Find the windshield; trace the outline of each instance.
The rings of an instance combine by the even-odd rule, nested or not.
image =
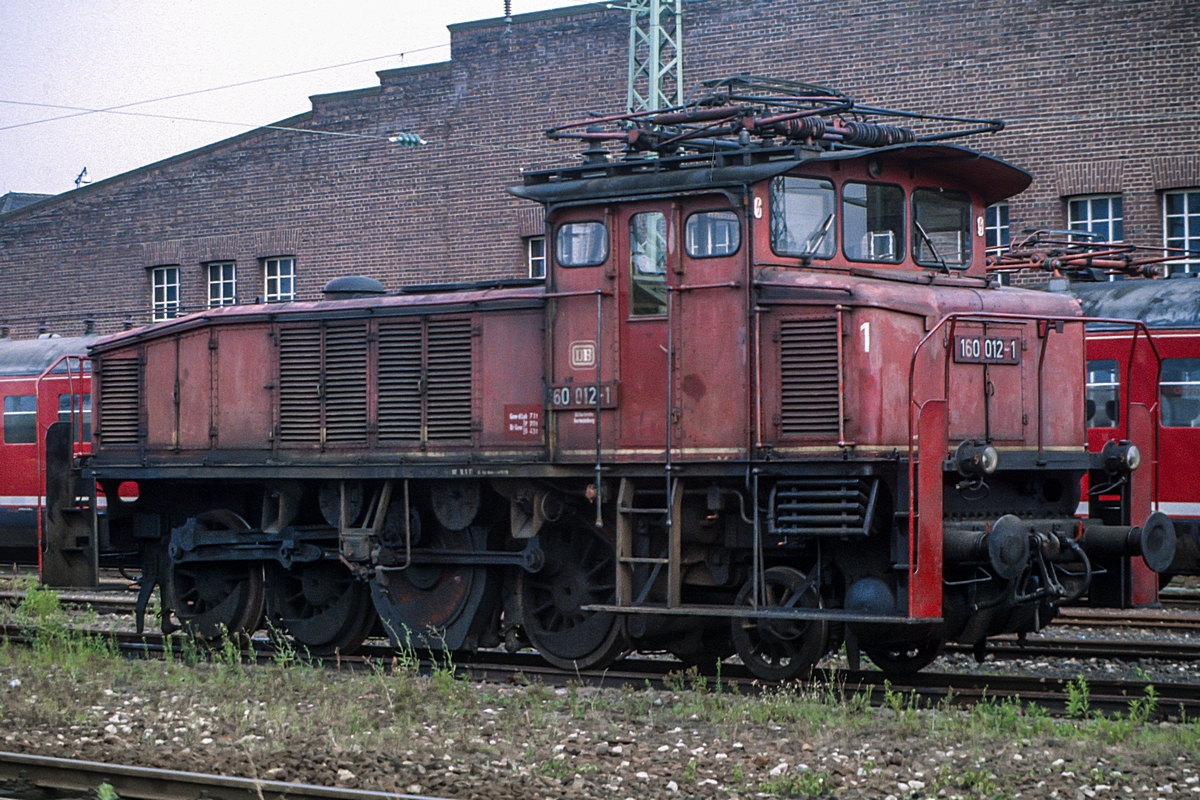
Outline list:
[[[912,195],[914,221],[913,242],[913,258],[920,265],[947,268],[966,268],[971,264],[971,241],[970,228],[971,208],[970,197],[966,192],[950,190],[916,189]]]
[[[846,257],[851,260],[874,262],[896,262],[902,260],[903,248],[904,205],[902,190],[898,186],[855,183],[848,182],[842,188],[842,199],[844,250]]]
[[[832,231],[835,220],[835,191],[832,183],[822,180],[780,175],[773,180],[771,186],[771,246],[775,254],[795,257],[829,259],[835,254],[835,235]]]

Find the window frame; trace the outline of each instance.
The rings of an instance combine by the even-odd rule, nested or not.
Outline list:
[[[776,256],[806,260],[810,264],[815,260],[828,261],[836,258],[838,250],[838,233],[842,215],[839,212],[840,193],[838,185],[827,176],[796,175],[776,175],[768,184],[768,239],[771,252]],[[788,179],[806,181],[828,185],[832,199],[832,218],[821,242],[822,248],[827,243],[832,243],[831,252],[826,256],[819,251],[807,255],[789,252],[778,248],[776,223],[778,218],[776,210],[777,185],[783,185],[782,196],[786,197],[786,183]],[[786,220],[786,209],[782,215]]]
[[[969,191],[939,187],[915,186],[909,193],[908,202],[911,225],[908,231],[911,239],[910,247],[913,263],[919,266],[929,268],[942,268],[944,263],[945,267],[952,270],[965,270],[971,268],[973,256],[973,235],[972,226],[975,206]],[[952,195],[962,195],[966,201],[965,225],[957,231],[962,234],[962,248],[959,256],[965,256],[965,261],[953,263],[946,259],[945,254],[938,253],[942,260],[921,260],[918,256],[922,240],[917,234],[918,214],[917,210],[918,198],[920,193],[928,193],[937,197],[948,197]],[[932,240],[939,231],[930,234],[927,230],[925,234]]]
[[[736,255],[740,250],[742,239],[742,218],[736,211],[729,209],[703,209],[690,212],[685,219],[683,228],[684,234],[684,246],[683,250],[687,257],[694,260],[731,257]],[[727,252],[700,254],[692,253],[690,233],[693,219],[703,215],[729,215],[734,219],[731,227],[735,235],[732,249]]]
[[[151,322],[158,322],[166,321],[177,317],[182,313],[180,270],[179,265],[162,265],[150,268],[151,308]],[[174,299],[169,299],[173,288]],[[167,280],[173,275],[173,282]]]
[[[1123,242],[1123,195],[1119,193],[1097,193],[1095,194],[1074,195],[1066,197],[1066,212],[1067,230],[1081,234],[1091,234],[1102,233],[1095,228],[1102,224],[1108,232],[1103,234],[1105,242]],[[1107,201],[1108,213],[1106,217],[1093,216],[1093,204],[1100,200]],[[1087,212],[1087,218],[1082,220],[1075,218],[1076,203],[1082,203]],[[1118,208],[1118,214],[1113,214],[1114,199]],[[1085,227],[1075,227],[1080,223]]]
[[[208,282],[208,308],[214,308],[237,304],[237,273],[235,261],[216,261],[205,263]],[[214,300],[213,287],[219,287],[218,297]],[[229,278],[224,277],[224,270],[227,266],[229,270]],[[214,281],[214,270],[222,271]],[[229,290],[228,294],[224,291],[227,285]]]
[[[842,209],[841,220],[842,231],[841,242],[842,252],[847,261],[858,263],[895,265],[903,263],[907,257],[907,245],[905,239],[908,229],[909,205],[904,187],[900,184],[857,180],[845,180],[839,188],[838,199]],[[845,189],[850,186],[862,186],[867,189],[874,188],[881,189],[886,188],[895,189],[900,195],[899,205],[901,217],[898,228],[898,241],[893,243],[894,256],[890,259],[851,257],[851,251],[846,245],[847,216],[845,212]],[[863,237],[874,232],[868,230],[864,230]],[[890,233],[896,233],[890,229],[885,229]],[[864,204],[863,211],[867,210]]]
[[[1200,246],[1191,248],[1186,245],[1191,240],[1200,240],[1200,188],[1171,189],[1162,193],[1162,230],[1164,251],[1168,248],[1176,248],[1188,250],[1198,250]],[[1177,273],[1192,274],[1200,273],[1200,256],[1166,264],[1166,277]],[[1182,238],[1170,236],[1170,226],[1172,218],[1180,218],[1183,226],[1183,234]],[[1174,214],[1169,213],[1169,201],[1170,197],[1180,197],[1183,204],[1182,213]],[[1193,197],[1197,208],[1195,212],[1189,211]]]
[[[296,300],[296,283],[295,256],[273,256],[263,259],[264,292],[263,297],[265,303],[273,303],[292,302]],[[286,278],[290,285],[290,291],[284,292],[279,290],[279,282],[285,278],[278,270],[286,261],[289,272]],[[276,292],[270,291],[272,280],[276,281]],[[276,275],[271,274],[272,265],[275,265]]]
[[[610,251],[610,236],[607,225],[601,220],[585,220],[572,220],[560,223],[554,228],[554,260],[557,265],[566,269],[587,268],[597,267],[607,262]],[[599,227],[603,235],[603,242],[602,251],[598,260],[582,262],[565,262],[561,257],[559,243],[564,230],[572,226],[594,225]]]
[[[1200,379],[1190,380],[1163,380],[1161,376],[1165,376],[1178,362],[1189,362],[1196,366],[1195,371],[1180,369],[1181,374],[1194,372],[1200,374],[1200,358],[1190,357],[1162,358],[1158,394],[1158,398],[1160,405],[1160,425],[1164,428],[1192,428],[1200,426],[1189,424],[1184,425],[1176,424],[1174,417],[1175,404],[1174,399],[1187,400],[1195,402],[1200,401],[1197,396],[1188,396],[1184,393],[1188,387],[1200,387]],[[1178,394],[1172,394],[1172,401],[1168,402],[1168,393],[1163,389],[1168,386],[1179,387]],[[1200,417],[1200,405],[1198,405],[1195,413],[1189,418],[1189,423]]]
[[[545,235],[526,237],[526,261],[528,277],[532,279],[544,279],[546,275],[547,262],[546,239]],[[539,256],[534,252],[539,243],[541,252]]]
[[[3,400],[2,411],[3,445],[37,445],[37,394],[31,395],[4,395]],[[10,439],[10,431],[20,431],[23,438],[17,439]],[[20,425],[15,427],[13,417],[20,417]],[[11,404],[17,407],[10,410],[10,401],[28,401],[28,403],[17,402]],[[22,405],[29,405],[31,408],[21,408]]]
[[[985,229],[985,237],[984,248],[985,256],[998,256],[1008,250],[1011,244],[1009,217],[1009,204],[1007,200],[1002,200],[988,206],[984,209]],[[994,236],[996,244],[987,243]],[[995,220],[993,224],[993,214]]]

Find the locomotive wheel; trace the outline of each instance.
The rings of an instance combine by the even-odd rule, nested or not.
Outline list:
[[[737,653],[745,665],[755,676],[765,680],[782,681],[807,677],[817,661],[825,652],[828,638],[828,624],[822,621],[733,618],[731,625],[732,637]],[[803,573],[789,567],[772,567],[763,573],[766,608],[818,608],[822,605],[819,595]],[[740,606],[750,606],[754,585],[749,580],[739,593],[735,603]]]
[[[881,671],[889,675],[902,676],[914,674],[934,661],[942,651],[944,640],[936,638],[918,642],[878,648],[865,646],[861,649]]]
[[[382,624],[394,646],[402,648],[416,647],[455,650],[468,645],[475,620],[487,598],[487,569],[468,565],[413,564],[406,569],[388,572],[385,584],[373,580],[371,589],[374,604]],[[424,534],[425,546],[434,550],[467,550],[485,547],[486,533],[475,529],[451,530],[436,525]]]
[[[298,647],[312,655],[349,654],[359,647],[374,627],[376,616],[368,585],[357,579],[339,562],[320,561],[295,565],[291,570],[275,564],[266,569],[266,596],[269,619],[287,631]]]
[[[521,572],[518,579],[518,600],[523,628],[530,642],[549,663],[564,670],[601,668],[613,662],[627,650],[623,623],[612,613],[582,610],[581,606],[588,604],[606,604],[615,602],[615,549],[603,533],[584,521],[577,520],[547,526],[539,533],[546,564],[538,573]]]
[[[187,562],[172,565],[167,574],[165,588],[182,627],[204,638],[215,639],[227,634],[249,634],[258,628],[263,616],[264,600],[263,572],[260,564],[241,562]],[[197,523],[209,530],[247,530],[250,526],[233,511],[215,510],[197,516]]]

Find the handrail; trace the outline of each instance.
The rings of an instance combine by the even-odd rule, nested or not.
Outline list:
[[[1144,333],[1161,374],[1161,357],[1145,323],[1138,320],[1073,316],[1047,316],[1004,312],[962,311],[944,315],[916,344],[911,355],[908,379],[908,542],[907,549],[909,584],[911,588],[916,573],[915,554],[917,511],[916,504],[916,458],[917,444],[914,437],[915,420],[928,402],[949,402],[949,382],[951,358],[946,350],[941,397],[930,397],[919,403],[915,396],[916,364],[921,351],[944,327],[948,327],[947,334],[948,347],[953,348],[953,332],[959,322],[981,322],[1011,321],[1024,323],[1035,322],[1046,326],[1042,336],[1043,341],[1038,366],[1038,452],[1043,452],[1042,385],[1045,350],[1051,328],[1065,323],[1084,325],[1100,322],[1127,326],[1133,329],[1131,344],[1126,366],[1127,386],[1132,376],[1132,363],[1136,353],[1138,333]],[[1159,426],[1155,426],[1155,455],[1152,473],[1152,497],[1157,498],[1158,476],[1158,464],[1157,451]],[[1124,419],[1128,420],[1131,391],[1124,392]],[[939,462],[945,458],[945,453],[937,454]],[[945,424],[949,427],[949,412]]]
[[[66,374],[71,401],[71,419],[73,447],[72,453],[73,457],[84,455],[82,438],[83,424],[82,401],[77,418],[74,398],[83,392],[77,392],[74,384],[75,378],[71,368],[72,359],[78,364],[79,373],[78,378],[81,388],[86,375],[91,373],[90,367],[85,374],[84,363],[91,364],[91,359],[88,355],[65,354],[60,356],[37,376],[35,383],[36,476],[38,481],[36,496],[37,567],[40,580],[43,568],[43,511],[45,496],[44,461],[45,451],[45,434],[50,425],[43,427],[40,419],[42,383],[61,363],[66,362]]]

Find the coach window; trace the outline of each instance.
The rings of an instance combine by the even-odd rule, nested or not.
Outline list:
[[[605,227],[601,222],[578,222],[563,224],[557,229],[555,247],[555,257],[559,265],[565,267],[587,267],[601,265],[607,258],[608,245]]]
[[[1164,247],[1185,250],[1200,254],[1200,189],[1191,189],[1184,191],[1174,191],[1165,193],[1163,198],[1164,224]],[[1166,266],[1169,275],[1181,273],[1195,274],[1200,272],[1200,257],[1192,257],[1185,260],[1173,262]]]
[[[664,214],[656,211],[632,215],[629,225],[630,259],[630,315],[635,316],[661,315],[666,313],[666,223]]]
[[[1105,241],[1115,242],[1123,240],[1123,212],[1121,195],[1100,195],[1068,198],[1068,226],[1070,230],[1085,232],[1099,236]]]
[[[273,257],[264,260],[264,299],[266,303],[283,302],[289,302],[295,300],[295,260],[291,257]]]
[[[234,262],[216,262],[207,265],[208,275],[208,283],[209,307],[216,307],[224,305],[231,305],[236,303],[236,274]]]
[[[91,405],[90,394],[86,393],[80,395],[60,394],[58,398],[58,421],[72,424],[73,431],[80,431],[78,425],[82,425],[80,441],[89,441],[91,437],[90,419],[91,413]],[[72,401],[74,397],[74,413],[76,417],[72,420]]]
[[[732,255],[737,251],[740,245],[740,228],[739,219],[736,213],[727,211],[695,212],[688,217],[685,226],[685,245],[687,254],[692,258],[708,258]]]
[[[1086,405],[1086,425],[1090,428],[1099,428],[1116,427],[1119,419],[1119,376],[1117,360],[1097,360],[1087,362]]]
[[[1162,426],[1170,427],[1200,427],[1200,358],[1175,358],[1162,360],[1160,392]]]
[[[826,259],[833,257],[836,247],[836,194],[832,183],[822,180],[790,176],[780,176],[772,180],[770,194],[771,247],[775,254],[785,256]]]
[[[4,398],[3,419],[3,440],[5,444],[28,444],[36,442],[36,397],[32,395],[8,396]]]
[[[902,190],[898,186],[855,183],[850,182],[842,187],[843,249],[848,260],[897,263],[904,257],[904,203]]]
[[[972,211],[970,197],[966,192],[953,190],[916,189],[912,192],[913,218],[912,243],[914,261],[923,266],[961,269],[970,266],[972,249],[971,221]]]
[[[152,321],[156,322],[175,318],[180,312],[180,291],[179,266],[164,266],[152,269],[151,274],[152,300]]]

